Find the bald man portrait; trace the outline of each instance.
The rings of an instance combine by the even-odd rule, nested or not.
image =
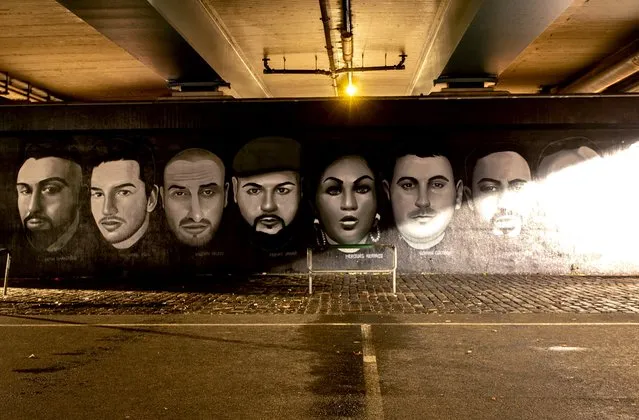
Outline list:
[[[223,211],[227,204],[229,184],[225,182],[225,166],[221,159],[213,153],[207,150],[199,148],[190,148],[180,152],[170,159],[164,169],[163,180],[163,186],[160,191],[167,222],[171,231],[179,242],[190,247],[200,247],[209,243],[213,238],[220,227]]]
[[[49,148],[31,145],[27,148],[26,159],[20,168],[17,177],[16,183],[18,211],[29,243],[37,250],[51,253],[59,251],[66,246],[77,230],[79,223],[79,200],[82,183],[82,173],[80,165],[69,156],[63,154],[63,148]]]

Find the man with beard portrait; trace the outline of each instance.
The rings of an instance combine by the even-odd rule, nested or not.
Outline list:
[[[117,138],[99,139],[93,144],[91,156],[92,162],[90,174],[90,208],[98,235],[102,236],[100,254],[100,274],[109,277],[126,277],[141,282],[147,281],[157,283],[160,279],[153,274],[155,269],[161,269],[168,259],[167,249],[159,240],[160,236],[157,221],[153,214],[159,199],[159,188],[156,183],[155,160],[152,147],[145,138]]]
[[[468,255],[476,272],[497,272],[512,273],[537,271],[536,264],[543,262],[543,247],[539,247],[539,238],[530,224],[530,217],[535,201],[533,195],[531,171],[523,150],[519,145],[510,143],[495,143],[477,147],[465,160],[466,181],[464,189],[470,213],[470,225],[465,238]]]
[[[265,256],[276,257],[297,257],[300,235],[300,226],[298,214],[302,195],[300,171],[301,151],[300,145],[293,139],[282,137],[260,137],[250,141],[239,150],[233,161],[233,174],[232,181],[234,198],[243,219],[246,223],[249,231],[249,239],[254,249],[262,252]]]
[[[229,245],[221,227],[223,213],[227,203],[229,183],[225,181],[225,166],[220,156],[201,148],[189,148],[179,152],[170,159],[165,166],[163,176],[163,185],[160,191],[168,228],[175,240],[171,242],[170,261],[171,269],[182,278],[222,270],[232,263],[227,253]]]
[[[23,229],[11,248],[13,260],[12,271],[15,275],[27,277],[66,279],[70,277],[90,274],[90,262],[93,257],[93,244],[88,233],[88,227],[83,217],[83,197],[86,193],[83,176],[79,149],[72,139],[57,138],[26,142],[23,149],[23,161],[19,168],[16,178],[17,207]]]
[[[169,160],[164,170],[163,187],[160,191],[167,222],[170,229],[180,243],[190,247],[201,247],[207,244],[212,240],[221,224],[222,214],[227,203],[228,183],[224,183],[225,175],[225,167],[221,159],[210,151],[198,148],[190,148],[182,151]]]
[[[497,237],[517,237],[521,232],[530,209],[531,203],[525,193],[525,188],[532,178],[529,164],[519,151],[518,146],[512,145],[500,144],[476,149],[467,162],[467,174],[468,182],[464,189],[469,207],[473,210],[477,223],[477,227],[488,232]]]
[[[82,184],[82,171],[78,161],[79,156],[75,156],[72,150],[64,145],[30,144],[25,149],[25,159],[17,174],[16,187],[18,198],[18,209],[27,240],[34,249],[40,252],[56,253],[64,248],[77,231],[80,220],[80,195]]]

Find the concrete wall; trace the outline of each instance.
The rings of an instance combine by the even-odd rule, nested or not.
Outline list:
[[[0,179],[1,243],[9,247],[14,257],[12,277],[39,279],[66,277],[140,282],[142,277],[171,281],[175,276],[233,272],[306,272],[307,248],[315,249],[315,268],[357,269],[387,266],[393,262],[387,244],[396,245],[400,272],[462,273],[636,274],[639,270],[632,244],[639,228],[631,188],[637,176],[635,142],[639,137],[637,98],[522,98],[363,100],[351,104],[339,101],[118,104],[0,107]]]

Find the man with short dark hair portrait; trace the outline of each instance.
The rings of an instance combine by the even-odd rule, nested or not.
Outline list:
[[[21,220],[29,243],[37,250],[51,253],[59,251],[64,248],[77,231],[79,223],[80,204],[79,199],[82,186],[82,173],[80,165],[68,156],[63,154],[64,147],[51,147],[44,149],[34,144],[27,148],[26,159],[18,171],[16,186],[18,197],[18,208]]]
[[[158,201],[158,187],[154,182],[154,166],[151,151],[144,146],[131,143],[114,141],[108,145],[109,150],[92,169],[90,190],[91,194],[91,212],[98,228],[105,240],[114,248],[120,250],[131,248],[144,236],[149,226],[150,215],[154,210]]]
[[[464,187],[469,206],[473,211],[480,228],[488,230],[495,236],[514,237],[518,236],[521,232],[532,205],[531,199],[526,194],[525,187],[532,179],[529,165],[525,158],[514,148],[502,148],[506,146],[497,145],[490,148],[476,150],[466,169],[470,184]]]
[[[170,159],[164,169],[163,186],[160,191],[168,225],[179,242],[190,247],[200,247],[209,243],[212,239],[220,226],[223,211],[227,204],[228,189],[229,185],[225,181],[225,165],[217,155],[207,150],[198,148],[191,148],[182,151]]]
[[[547,248],[542,240],[542,233],[535,216],[536,192],[531,180],[531,171],[525,153],[517,144],[505,143],[490,143],[474,150],[466,161],[466,175],[470,185],[464,187],[470,214],[468,218],[470,229],[462,236],[465,255],[463,262],[467,271],[478,273],[534,273],[543,270],[552,270]]]
[[[434,150],[412,151],[406,149],[404,154],[400,152],[395,161],[392,172],[383,183],[386,194],[390,201],[396,226],[400,236],[411,248],[420,249],[429,249],[440,243],[444,238],[447,229],[452,220],[456,209],[461,208],[462,192],[462,180],[455,180],[452,166],[449,158]]]
[[[294,234],[293,225],[299,209],[302,194],[300,172],[301,153],[299,144],[293,139],[282,137],[262,137],[250,141],[241,148],[236,155],[233,162],[234,175],[232,179],[234,199],[244,220],[252,227],[254,244],[265,249],[276,249],[288,242]]]

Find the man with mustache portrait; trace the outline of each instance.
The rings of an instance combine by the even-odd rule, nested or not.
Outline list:
[[[234,199],[244,220],[250,227],[251,241],[255,247],[264,251],[272,252],[291,247],[298,235],[296,231],[298,211],[302,195],[300,171],[301,149],[299,144],[293,139],[282,137],[260,137],[250,141],[239,150],[233,161],[234,175],[232,179]]]
[[[44,145],[31,144],[26,147],[25,160],[18,172],[16,183],[16,188],[18,196],[18,209],[28,242],[38,251],[53,253],[57,252],[64,248],[77,231],[80,221],[80,193],[82,185],[82,171],[77,159],[66,146],[53,144],[48,147]]]
[[[400,268],[408,271],[412,270],[433,272],[450,271],[452,265],[457,263],[453,255],[456,251],[454,235],[449,228],[456,212],[461,207],[462,197],[462,181],[456,177],[451,154],[445,147],[441,138],[436,142],[424,143],[424,139],[415,139],[414,143],[401,144],[397,147],[393,164],[388,168],[383,185],[387,197],[390,201],[395,223]]]
[[[445,238],[446,230],[453,218],[455,210],[461,208],[462,194],[462,181],[455,178],[451,162],[443,150],[420,148],[423,150],[413,150],[405,147],[398,154],[392,169],[383,184],[387,196],[391,203],[395,222],[400,237],[411,247],[417,249],[429,249],[440,243]]]
[[[180,152],[169,160],[164,170],[164,180],[163,187],[160,191],[168,225],[179,242],[190,247],[201,247],[209,243],[216,233],[220,225],[223,211],[227,204],[228,184],[224,182],[225,176],[225,167],[221,159],[210,151],[198,148],[191,148]]]

